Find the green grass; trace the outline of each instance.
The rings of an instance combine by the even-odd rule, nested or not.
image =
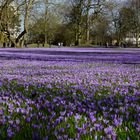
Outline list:
[[[28,48],[38,48],[38,47],[37,43],[32,43],[34,44],[28,44]],[[45,44],[44,47],[45,48],[49,48],[49,44]],[[39,47],[43,47],[43,44],[39,44]]]

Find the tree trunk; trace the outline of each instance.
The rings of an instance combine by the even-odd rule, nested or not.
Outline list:
[[[23,44],[24,40],[24,36],[28,33],[28,20],[29,12],[32,6],[34,0],[28,0],[30,1],[25,0],[25,10],[24,23],[24,29],[19,35],[16,39],[15,43],[15,47],[19,48],[20,47],[21,48]]]
[[[89,17],[90,19],[89,14],[91,2],[91,0],[88,0],[86,12],[86,43],[89,44],[90,42],[90,20]]]
[[[136,33],[136,47],[139,47],[139,35],[140,34]]]
[[[28,20],[29,12],[32,6],[34,0],[24,0],[25,4],[25,8],[24,23],[24,30],[17,36],[19,37],[13,38],[11,37],[10,32],[7,27],[6,30],[4,27],[4,33],[6,34],[12,45],[12,47],[14,47],[18,48],[22,46],[22,44],[25,34],[27,34],[28,30]],[[14,0],[9,0],[9,2],[13,1]]]
[[[76,38],[75,45],[77,46],[81,45],[81,33],[82,35],[81,30],[80,23],[77,28],[76,34]]]
[[[47,38],[47,23],[48,11],[48,0],[45,0],[45,44],[47,44],[48,43]]]
[[[75,46],[78,46],[79,45],[78,32],[76,32],[75,37]]]

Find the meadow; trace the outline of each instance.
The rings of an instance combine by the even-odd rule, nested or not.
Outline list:
[[[107,139],[116,140],[140,140],[140,55],[139,50],[134,51],[132,50],[111,50],[105,51],[101,49],[94,51],[88,49],[87,51],[72,50],[66,51],[66,49],[60,52],[52,50],[38,49],[32,50],[6,50],[2,49],[0,52],[0,126],[0,139],[25,140],[25,139],[40,140],[109,140]]]

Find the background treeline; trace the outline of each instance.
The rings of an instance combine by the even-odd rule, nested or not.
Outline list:
[[[15,47],[20,47],[24,44],[28,43],[29,44],[41,43],[44,47],[47,43],[48,44],[58,45],[58,43],[62,43],[66,46],[77,46],[104,45],[109,46],[107,45],[125,46],[123,45],[139,47],[140,41],[140,1],[138,0],[90,0],[60,0],[62,1],[54,0],[0,0],[0,30],[1,28],[0,38],[1,42],[10,42]]]

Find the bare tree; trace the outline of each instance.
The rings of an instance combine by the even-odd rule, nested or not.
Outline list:
[[[86,43],[89,44],[90,44],[90,28],[92,21],[91,23],[90,17],[94,17],[92,15],[96,14],[96,15],[101,13],[101,11],[102,11],[105,0],[85,0],[85,8],[86,22]]]
[[[16,4],[18,4],[16,8],[15,7],[15,3],[18,1],[14,0],[6,0],[2,2],[1,8],[0,21],[1,31],[7,36],[11,43],[12,43],[13,47],[21,47],[23,40],[23,38],[28,31],[28,23],[30,11],[32,7],[33,3],[36,0],[27,0],[21,1],[18,3]],[[8,24],[5,22],[1,22],[5,20],[2,19],[6,17],[5,15],[8,13],[5,13],[5,10],[10,7],[11,5],[15,10],[19,10],[20,7],[22,7],[24,12],[23,16],[24,22],[24,27],[22,32],[21,33],[20,32],[18,36],[14,37],[13,37],[9,27],[8,28]],[[18,14],[18,11],[15,11],[15,14]]]
[[[130,9],[131,7],[134,12],[134,14],[132,18],[133,22],[133,33],[136,40],[136,47],[140,46],[139,45],[140,30],[140,1],[138,0],[131,0],[130,3]]]
[[[81,45],[82,31],[83,16],[84,8],[84,0],[78,0],[74,1],[76,0],[71,0],[71,7],[70,18],[71,22],[73,25],[75,32],[75,45]]]

